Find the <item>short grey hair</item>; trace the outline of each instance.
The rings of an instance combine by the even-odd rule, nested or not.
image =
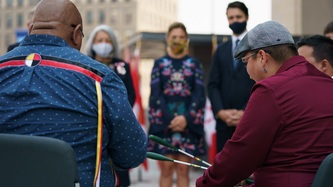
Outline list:
[[[107,33],[110,37],[112,43],[113,49],[114,50],[110,53],[114,56],[112,57],[120,58],[118,46],[118,43],[114,32],[111,27],[110,27],[107,25],[100,25],[96,27],[95,27],[91,34],[90,35],[86,43],[86,45],[85,50],[87,55],[91,57],[94,57],[94,53],[95,54],[92,49],[93,42],[96,35],[99,31],[103,31]]]

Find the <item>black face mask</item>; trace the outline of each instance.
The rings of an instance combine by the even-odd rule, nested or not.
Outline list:
[[[240,34],[244,31],[245,31],[247,24],[247,22],[245,21],[243,22],[234,22],[234,23],[229,25],[229,27],[233,32],[235,34]]]

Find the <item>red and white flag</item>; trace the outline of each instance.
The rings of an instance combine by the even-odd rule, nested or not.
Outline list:
[[[204,121],[204,125],[206,141],[208,145],[209,148],[208,157],[210,163],[213,163],[215,155],[216,155],[216,133],[215,129],[216,123],[212,109],[210,100],[207,97],[206,101],[205,112]]]
[[[133,56],[133,59],[130,64],[131,75],[135,92],[135,102],[133,107],[133,111],[142,127],[145,131],[147,134],[147,128],[145,122],[145,114],[142,103],[140,88],[140,76],[139,71],[140,53],[141,43],[142,42],[138,41],[135,48]],[[146,171],[147,169],[148,171],[148,165],[147,158],[143,164],[142,164]]]

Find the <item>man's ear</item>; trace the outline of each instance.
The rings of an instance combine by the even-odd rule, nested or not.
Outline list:
[[[30,23],[28,26],[28,34],[30,35],[31,32],[33,27],[33,23]]]
[[[327,59],[323,59],[320,63],[321,63],[321,68],[323,72],[327,71],[330,67],[332,68],[330,64]]]
[[[74,45],[77,46],[81,44],[82,42],[82,37],[83,39],[82,33],[80,29],[81,29],[81,24],[78,24],[74,29],[72,35],[72,40]]]
[[[259,50],[257,56],[258,59],[259,57],[260,61],[262,67],[266,67],[266,62],[267,64],[268,58],[269,58],[264,50]]]

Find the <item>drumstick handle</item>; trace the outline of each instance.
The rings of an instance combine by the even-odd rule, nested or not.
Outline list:
[[[196,159],[196,160],[201,162],[208,166],[211,166],[211,164],[205,161],[203,161],[203,160],[188,153],[180,149],[177,150],[177,151],[192,158]]]

